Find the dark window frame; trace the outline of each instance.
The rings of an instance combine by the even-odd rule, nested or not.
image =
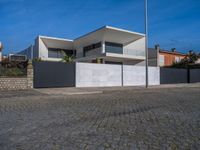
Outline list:
[[[123,44],[111,42],[106,41],[105,44],[105,52],[114,53],[123,54]]]
[[[54,48],[48,48],[48,58],[63,58],[63,55],[61,51],[64,51],[66,55],[73,56],[76,54],[75,50],[62,49]],[[50,52],[55,52],[55,56],[51,56]]]
[[[100,48],[102,47],[102,43],[100,42],[93,44],[83,47],[83,57],[85,57],[87,52],[91,51],[95,49]]]

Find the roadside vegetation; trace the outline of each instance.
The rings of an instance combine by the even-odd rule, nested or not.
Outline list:
[[[69,63],[74,61],[75,57],[72,55],[67,55],[63,50],[61,51],[63,55],[62,62],[64,62]]]
[[[27,69],[28,61],[22,62],[14,62],[10,61],[7,59],[5,59],[0,65],[0,77],[13,77],[26,76],[27,74]]]
[[[200,68],[200,64],[198,63],[196,63],[199,58],[200,60],[200,53],[198,54],[192,51],[190,51],[184,59],[183,59],[179,62],[174,62],[172,66],[169,67],[178,68]]]

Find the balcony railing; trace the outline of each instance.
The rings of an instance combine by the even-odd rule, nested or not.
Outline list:
[[[135,50],[129,49],[125,49],[123,52],[123,54],[137,56],[145,56],[145,51],[143,50]]]

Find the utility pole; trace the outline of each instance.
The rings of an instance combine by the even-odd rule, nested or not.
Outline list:
[[[145,0],[145,68],[146,72],[145,70],[146,74],[146,88],[148,88],[148,84],[149,86],[148,81],[148,0]]]

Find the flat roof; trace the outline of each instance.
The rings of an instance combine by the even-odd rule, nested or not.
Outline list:
[[[64,46],[68,48],[75,48],[81,46],[86,46],[86,45],[98,42],[105,41],[116,43],[120,43],[121,44],[126,45],[130,43],[145,37],[145,34],[131,31],[114,27],[108,26],[103,26],[103,27],[83,35],[75,39],[74,40],[61,38],[53,37],[39,35],[38,37],[44,41],[45,45],[46,45],[49,47],[54,47],[58,46],[59,48],[58,44],[62,45],[61,46],[61,48],[64,48]],[[71,44],[74,43],[73,45]]]
[[[145,34],[137,32],[135,32],[127,30],[114,27],[109,26],[105,25],[107,26],[104,26],[95,30],[85,34],[73,40],[77,40],[84,37],[96,32],[99,31],[106,29],[109,29],[119,31],[128,33],[137,34],[143,36],[145,36]]]
[[[65,41],[69,41],[73,42],[74,41],[70,39],[60,38],[47,36],[39,35],[38,37],[40,38],[51,39]]]
[[[73,50],[74,48],[73,40],[66,39],[60,38],[51,37],[43,36],[39,36],[39,37],[44,43],[48,48],[55,48],[66,49]]]
[[[126,30],[113,27],[109,26],[105,26],[100,28],[96,30],[95,30],[77,38],[74,40],[75,46],[86,46],[86,45],[98,42],[105,41],[116,43],[119,43],[125,45],[130,44],[130,43],[140,39],[146,36],[145,35],[145,34],[140,33]]]

